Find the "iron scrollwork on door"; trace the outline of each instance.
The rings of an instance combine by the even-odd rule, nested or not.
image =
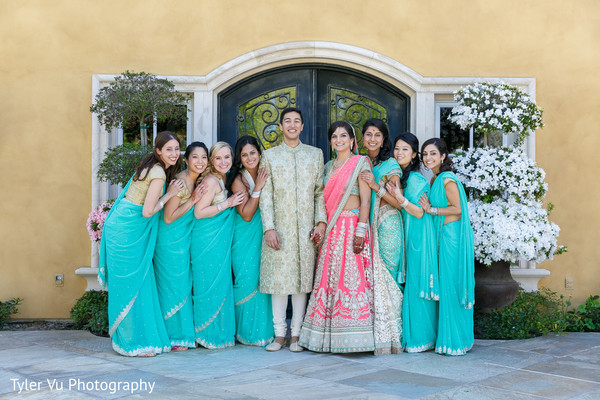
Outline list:
[[[346,89],[338,88],[329,86],[330,111],[329,116],[329,122],[330,124],[336,121],[345,121],[353,126],[356,136],[359,148],[360,154],[366,154],[366,150],[363,145],[362,133],[361,132],[363,124],[370,118],[377,118],[382,120],[387,123],[387,111],[384,106],[373,100]]]
[[[238,130],[238,137],[248,135],[256,137],[263,150],[280,144],[282,140],[282,135],[278,127],[280,115],[281,111],[288,107],[294,107],[296,103],[297,88],[294,86],[290,86],[263,93],[238,106],[238,112],[236,117]]]

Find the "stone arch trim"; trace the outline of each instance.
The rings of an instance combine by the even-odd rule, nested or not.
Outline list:
[[[407,93],[414,93],[419,90],[424,78],[415,71],[392,59],[372,51],[354,46],[339,43],[314,41],[304,41],[273,45],[247,53],[224,64],[207,74],[206,79],[207,86],[218,93],[238,81],[260,72],[277,67],[305,63],[323,63],[349,67],[380,78],[390,83]]]

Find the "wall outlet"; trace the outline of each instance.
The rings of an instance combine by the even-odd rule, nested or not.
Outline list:
[[[63,287],[64,285],[64,275],[62,274],[55,274],[55,286],[59,287]]]
[[[565,279],[565,289],[574,289],[574,278],[571,276],[566,276]]]

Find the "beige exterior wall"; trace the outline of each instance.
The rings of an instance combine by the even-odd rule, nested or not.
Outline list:
[[[2,195],[0,199],[0,301],[19,296],[25,299],[19,318],[67,318],[71,307],[86,287],[84,280],[74,274],[75,269],[89,264],[90,244],[85,225],[91,202],[91,78],[93,74],[118,74],[126,70],[151,72],[160,75],[204,76],[227,61],[263,47],[295,41],[325,41],[349,44],[384,55],[427,77],[535,77],[537,84],[537,103],[544,108],[546,127],[536,133],[536,161],[546,170],[549,193],[546,199],[556,205],[552,218],[561,228],[560,243],[569,246],[569,252],[541,265],[553,273],[540,284],[561,293],[573,295],[575,304],[591,294],[600,294],[599,263],[600,255],[599,236],[600,215],[597,205],[600,192],[595,171],[598,161],[600,113],[598,66],[600,62],[600,3],[595,0],[567,2],[555,0],[528,2],[517,0],[468,0],[436,2],[396,0],[362,1],[358,0],[248,1],[232,0],[126,1],[59,1],[7,0],[0,2],[0,121],[1,130],[0,161]],[[54,287],[54,273],[65,274],[65,287]],[[564,290],[565,276],[574,277],[574,290]]]

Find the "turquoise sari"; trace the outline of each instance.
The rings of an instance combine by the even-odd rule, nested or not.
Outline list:
[[[170,224],[164,222],[162,210],[159,221],[157,241],[154,256],[154,269],[161,308],[171,346],[186,347],[195,347],[195,339],[191,293],[192,289],[192,274],[190,264],[190,249],[192,224],[195,222],[193,206],[188,212]]]
[[[472,346],[474,342],[473,325],[474,283],[474,236],[469,217],[467,199],[463,186],[453,172],[443,172],[435,180],[431,188],[430,203],[435,207],[447,207],[448,203],[444,183],[447,178],[457,183],[460,197],[461,215],[460,220],[445,224],[445,216],[434,216],[434,223],[438,246],[439,281],[440,289],[438,333],[435,349],[437,353],[449,355],[464,355]]]
[[[400,211],[391,205],[379,206],[380,199],[376,197],[376,193],[372,190],[371,203],[371,221],[377,221],[377,225],[372,228],[378,230],[379,252],[382,260],[395,281],[400,285],[404,283],[405,270],[404,263],[404,244],[403,223]],[[401,177],[403,172],[397,162],[394,158],[390,158],[373,167],[373,174],[376,181],[380,186],[384,186],[390,179],[394,175]],[[378,211],[377,215],[374,214]]]
[[[142,207],[123,198],[131,183],[131,179],[112,207],[105,221],[100,248],[98,281],[108,290],[109,300],[108,312],[109,320],[109,335],[111,336],[113,349],[119,354],[133,356],[145,353],[160,353],[170,351],[169,340],[161,314],[152,262],[157,236],[159,213],[149,218],[143,218]]]
[[[403,226],[400,211],[388,204],[380,208],[380,199],[372,191],[371,206],[371,225],[373,237],[373,270],[374,324],[375,354],[394,354],[402,352],[402,307],[403,297],[401,284],[404,283],[404,251]],[[393,175],[401,176],[402,170],[395,159],[390,158],[373,167],[373,174],[376,181],[380,186],[386,184]]]
[[[274,337],[274,333],[271,300],[271,295],[259,292],[259,279],[262,241],[263,234],[260,210],[257,209],[251,221],[247,222],[236,212],[234,218],[234,226],[233,243],[231,251],[232,255],[232,265],[234,278],[233,293],[235,304],[236,330],[236,339],[242,344],[263,346],[271,342]]]
[[[403,303],[403,344],[407,352],[421,352],[434,348],[436,340],[439,292],[438,271],[435,235],[432,217],[425,212],[421,218],[416,218],[403,209],[401,211],[404,222],[406,261],[406,280]],[[419,200],[422,194],[429,195],[430,186],[425,177],[418,172],[412,171],[408,177],[404,195],[410,203],[419,206]]]
[[[235,317],[231,263],[231,250],[233,235],[233,223],[235,212],[231,207],[210,218],[195,219],[191,235],[191,261],[193,280],[193,305],[196,342],[205,347],[211,349],[222,348],[235,345]]]

